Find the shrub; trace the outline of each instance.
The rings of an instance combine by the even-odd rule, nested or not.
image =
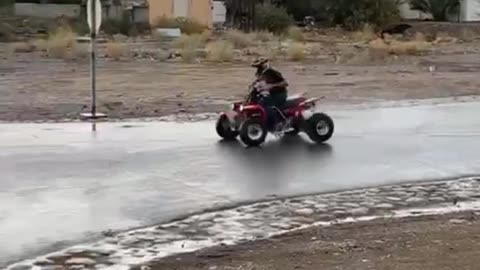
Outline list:
[[[273,33],[280,34],[285,32],[292,23],[293,20],[287,12],[285,8],[277,7],[268,3],[264,3],[266,4],[257,5],[256,10],[256,20],[257,28],[261,30],[266,30]]]
[[[341,25],[348,29],[353,30],[358,29],[367,23],[379,27],[383,27],[388,24],[396,22],[400,20],[400,12],[396,0],[361,0],[363,1],[355,0],[324,0],[324,8],[327,16],[331,23],[337,25]]]
[[[372,53],[377,54],[389,54],[401,56],[402,55],[418,55],[428,50],[432,45],[428,42],[420,40],[406,41],[393,41],[387,44],[383,39],[378,39],[373,41],[369,44],[369,48]]]
[[[377,36],[372,26],[368,24],[366,24],[361,28],[363,29],[354,32],[352,36],[355,41],[366,41],[368,42],[376,38]]]
[[[304,60],[306,55],[305,52],[305,47],[303,44],[299,43],[293,43],[288,47],[287,54],[288,59],[294,61],[300,61]]]
[[[176,48],[180,49],[188,47],[193,47],[191,46],[198,48],[204,47],[206,43],[208,38],[208,34],[193,34],[191,35],[183,35],[179,38],[173,41],[172,45],[175,49]]]
[[[230,30],[225,33],[225,38],[231,42],[233,43],[236,48],[245,48],[251,45],[252,45],[253,41],[252,39],[252,35],[250,35],[238,30]]]
[[[10,25],[6,23],[0,23],[0,42],[10,42],[15,40],[15,29]]]
[[[117,42],[108,42],[106,46],[106,52],[107,56],[116,60],[119,60],[124,57],[128,55],[128,48],[126,44]]]
[[[77,36],[75,32],[73,32],[71,28],[67,27],[59,27],[54,33],[50,34],[46,44],[48,55],[55,58],[66,58],[69,52],[75,45]]]
[[[203,34],[183,35],[177,39],[173,43],[173,47],[180,49],[183,61],[190,62],[196,59],[198,55],[200,49],[204,48],[208,38],[208,33],[201,33]]]
[[[253,37],[256,41],[267,42],[272,41],[274,38],[274,34],[270,32],[266,31],[258,31],[253,33]]]
[[[217,62],[229,62],[233,60],[234,58],[234,46],[231,42],[223,40],[219,40],[221,41],[216,41],[212,43],[208,44],[208,55],[207,55],[209,60]]]
[[[288,30],[287,34],[288,38],[293,40],[296,41],[301,42],[305,41],[305,38],[303,33],[301,29],[297,27],[290,27]]]

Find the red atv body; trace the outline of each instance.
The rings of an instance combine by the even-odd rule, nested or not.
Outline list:
[[[311,140],[317,143],[322,143],[328,140],[332,137],[334,130],[334,124],[332,119],[327,114],[314,112],[316,104],[321,98],[314,98],[308,99],[301,95],[293,96],[288,98],[283,110],[276,109],[278,116],[282,120],[275,123],[274,127],[270,129],[267,128],[267,124],[268,116],[266,111],[259,103],[262,97],[261,93],[252,84],[249,94],[244,101],[233,103],[231,111],[222,113],[219,118],[216,124],[216,130],[219,136],[226,140],[235,140],[239,135],[242,142],[248,146],[260,146],[266,139],[269,132],[279,137],[296,135],[301,132],[305,132]]]

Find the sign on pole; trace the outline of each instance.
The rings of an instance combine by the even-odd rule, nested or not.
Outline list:
[[[102,21],[102,8],[100,0],[88,0],[87,5],[87,21],[90,29],[90,33],[93,34],[93,31],[95,35],[98,34]],[[95,5],[92,4],[95,3]]]
[[[83,117],[93,119],[104,117],[106,115],[97,113],[96,108],[96,45],[96,37],[99,31],[101,25],[102,19],[102,9],[100,0],[88,0],[87,5],[87,21],[90,28],[91,61],[91,93],[92,97],[91,104],[91,113],[82,114]]]

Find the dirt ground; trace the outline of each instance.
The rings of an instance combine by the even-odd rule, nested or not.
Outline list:
[[[200,251],[200,252],[172,257],[150,265],[152,270],[191,270],[196,269],[215,270],[241,270],[255,270],[328,269],[357,270],[366,269],[399,270],[455,270],[459,269],[466,270],[478,269],[480,262],[480,220],[479,213],[467,212],[453,215],[410,218],[391,220],[387,219],[353,224],[347,224],[330,227],[318,227],[285,235],[262,241],[248,243],[233,247],[222,247]]]
[[[181,113],[217,112],[225,109],[231,101],[243,98],[246,93],[246,87],[253,77],[253,70],[245,64],[226,65],[165,63],[159,62],[122,62],[102,61],[98,71],[98,98],[99,110],[106,113],[112,118],[122,118],[155,117]],[[276,63],[276,67],[284,73],[291,85],[290,92],[304,92],[311,96],[326,96],[325,104],[352,104],[410,99],[421,99],[478,95],[480,91],[480,54],[461,54],[420,58],[420,64],[366,66],[319,63]],[[67,118],[78,118],[79,113],[88,110],[90,99],[90,85],[88,63],[69,62],[41,59],[18,59],[13,63],[0,63],[0,121],[57,120]],[[429,72],[429,66],[435,66],[435,72]]]
[[[472,33],[468,42],[459,41],[438,43],[427,53],[417,56],[389,56],[381,61],[376,61],[362,43],[345,42],[343,37],[332,37],[328,35],[318,36],[328,40],[318,41],[313,45],[321,47],[318,57],[300,62],[276,61],[273,65],[283,72],[290,84],[290,93],[304,92],[310,96],[325,96],[325,104],[354,104],[402,100],[475,96],[480,93],[480,57],[479,40]],[[143,59],[127,59],[116,61],[106,58],[100,58],[98,67],[97,96],[99,111],[106,113],[113,119],[152,117],[180,114],[192,114],[223,111],[234,100],[242,99],[246,93],[246,88],[253,78],[254,71],[247,62],[218,64],[208,63],[189,64],[185,63]],[[87,59],[69,60],[46,58],[36,53],[19,53],[9,54],[5,44],[0,44],[0,121],[32,121],[77,119],[80,113],[90,110],[90,85],[89,64]],[[152,46],[146,43],[131,43],[130,48],[135,49]]]

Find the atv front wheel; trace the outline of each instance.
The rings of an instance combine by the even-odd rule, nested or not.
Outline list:
[[[224,139],[224,140],[229,141],[235,140],[238,135],[238,131],[232,129],[231,126],[229,119],[224,115],[217,120],[216,127],[216,131],[219,136]]]
[[[323,113],[317,113],[307,120],[305,124],[305,130],[307,134],[311,140],[317,143],[323,143],[330,139],[334,132],[334,123],[330,116]]]
[[[261,119],[257,118],[252,118],[245,120],[242,124],[240,128],[240,138],[243,143],[248,146],[253,147],[260,146],[266,139],[268,132],[264,124]]]

